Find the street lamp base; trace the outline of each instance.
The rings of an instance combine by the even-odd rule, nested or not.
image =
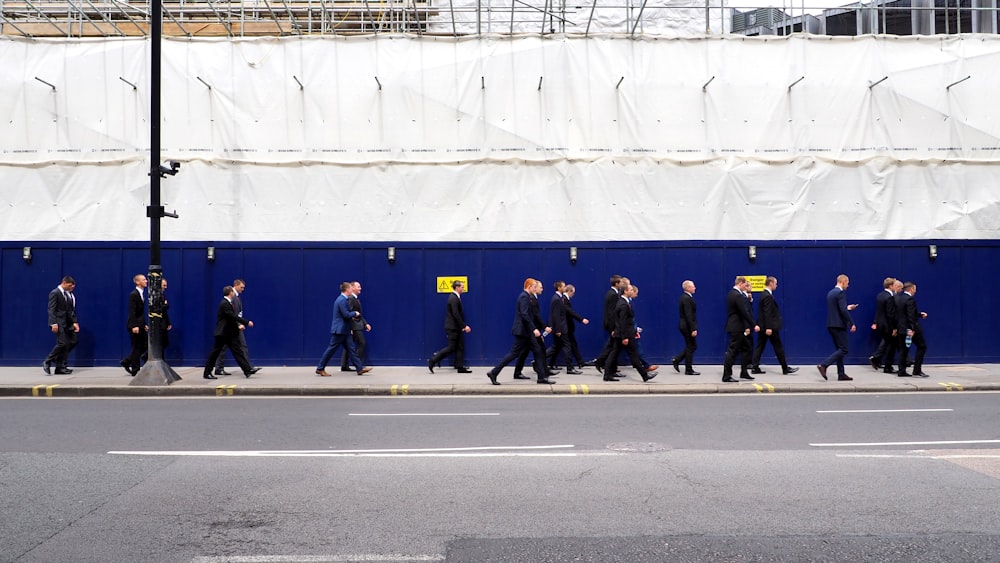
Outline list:
[[[165,360],[149,360],[140,370],[128,385],[133,386],[163,386],[171,384],[182,379],[170,366]]]

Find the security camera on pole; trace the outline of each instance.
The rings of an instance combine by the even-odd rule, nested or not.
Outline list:
[[[161,204],[160,179],[177,173],[180,167],[179,162],[171,161],[168,166],[160,165],[161,63],[162,7],[160,0],[153,0],[151,8],[151,98],[150,121],[151,138],[150,147],[150,204],[147,208],[147,215],[150,219],[150,263],[148,275],[149,285],[149,333],[148,360],[129,385],[148,386],[168,385],[182,378],[163,360],[162,333],[162,313],[163,305],[160,224],[161,217],[179,217],[174,213],[167,213]]]

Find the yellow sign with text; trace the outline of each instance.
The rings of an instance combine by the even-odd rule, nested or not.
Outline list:
[[[743,277],[745,277],[751,285],[751,292],[761,292],[765,289],[766,275],[747,275]]]
[[[449,293],[453,291],[452,285],[454,281],[461,281],[465,287],[465,292],[469,291],[467,276],[437,276],[437,293]]]

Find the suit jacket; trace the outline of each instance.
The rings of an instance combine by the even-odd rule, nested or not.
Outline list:
[[[754,321],[751,313],[749,300],[737,288],[732,288],[727,295],[727,321],[725,327],[726,332],[735,333],[743,333],[747,329],[753,327]]]
[[[464,312],[461,298],[453,291],[449,296],[447,301],[444,328],[447,331],[462,331],[467,324],[464,319]]]
[[[634,338],[636,334],[636,329],[634,317],[634,312],[628,300],[621,296],[616,304],[614,316],[615,321],[614,334],[615,339]]]
[[[522,291],[519,295],[516,304],[515,315],[512,327],[512,334],[516,336],[533,336],[533,331],[536,327],[536,315],[540,321],[540,309],[537,302],[537,298],[526,291]]]
[[[782,316],[776,301],[771,292],[765,289],[761,294],[758,307],[758,316],[757,323],[762,331],[769,329],[774,331],[782,329]]]
[[[127,327],[130,332],[132,328],[137,327],[141,329],[146,326],[145,303],[143,296],[138,289],[134,289],[129,295],[128,300],[128,312]]]
[[[686,292],[683,292],[679,300],[679,323],[678,328],[684,333],[689,335],[692,332],[697,330],[697,307],[694,298]]]
[[[549,324],[553,332],[562,334],[568,332],[568,326],[566,304],[562,295],[558,293],[554,293],[550,301]]]
[[[48,299],[48,325],[58,325],[61,327],[69,327],[78,322],[75,312],[75,307],[70,299],[66,297],[60,287],[57,287],[50,292]]]
[[[610,288],[606,294],[604,300],[603,328],[610,333],[614,329],[615,321],[615,310],[621,295],[616,289]]]
[[[350,323],[351,330],[356,331],[364,331],[367,324],[368,324],[363,315],[360,301],[356,296],[352,295],[348,299],[348,307],[351,312],[357,311],[358,315],[351,318]]]
[[[835,287],[829,291],[826,298],[827,308],[827,327],[849,329],[854,324],[847,308],[846,293],[838,286]]]
[[[331,334],[349,334],[351,330],[351,319],[355,316],[355,312],[350,310],[348,302],[348,297],[341,293],[336,299],[334,304],[333,317],[330,330]]]
[[[895,303],[897,310],[899,335],[905,335],[906,330],[917,330],[920,323],[920,314],[915,299],[910,295],[904,292],[900,292],[895,298]]]
[[[571,334],[575,334],[575,326],[577,321],[581,322],[585,319],[581,315],[574,310],[571,304],[571,300],[565,295],[563,295],[563,299],[565,306],[565,310],[567,318],[567,333]]]
[[[242,308],[242,300],[238,293],[234,289],[232,300],[233,306],[238,316],[242,316],[243,309]]]
[[[897,328],[898,322],[895,297],[889,290],[884,290],[879,292],[876,298],[876,307],[874,323],[879,331],[889,332]]]
[[[239,325],[246,325],[249,321],[238,316],[235,309],[235,304],[223,297],[217,309],[217,318],[214,335],[229,338],[234,338],[239,336]]]

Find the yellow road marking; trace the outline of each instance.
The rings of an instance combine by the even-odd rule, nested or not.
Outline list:
[[[222,396],[226,394],[230,395],[230,396],[234,395],[234,392],[237,385],[233,384],[234,385],[220,385],[216,386],[216,396]]]
[[[588,385],[584,384],[571,384],[570,387],[571,394],[589,394],[589,389]]]
[[[47,384],[40,384],[32,387],[32,395],[36,397],[40,397],[41,389],[44,388],[45,390],[45,397],[53,397],[53,389],[59,386],[59,384],[45,385]]]
[[[408,395],[408,390],[409,384],[405,384],[403,385],[392,385],[390,391],[391,395],[395,396],[398,395]]]
[[[945,387],[947,391],[952,391],[954,390],[959,391],[963,391],[964,387],[960,384],[953,382],[939,382],[938,384]]]
[[[767,392],[773,393],[775,389],[772,384],[764,383],[763,384],[753,383],[753,385],[757,392],[761,394],[766,388]]]
[[[763,385],[767,388],[769,392],[773,393],[775,390],[774,386],[772,384],[764,383]]]

